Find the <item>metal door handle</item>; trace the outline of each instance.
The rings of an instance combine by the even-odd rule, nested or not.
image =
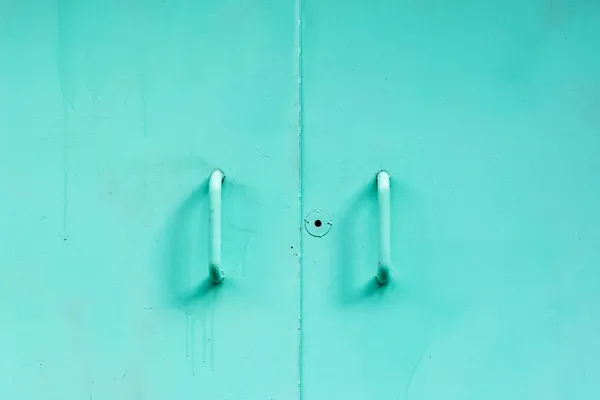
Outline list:
[[[378,268],[376,278],[379,284],[383,285],[387,284],[390,278],[391,253],[390,244],[390,233],[391,229],[390,216],[390,175],[385,171],[380,171],[377,175],[377,188],[378,198],[379,220],[379,257]]]
[[[213,283],[218,284],[223,280],[224,276],[221,265],[221,205],[222,183],[225,177],[224,173],[221,170],[217,169],[211,173],[209,181],[209,274]]]

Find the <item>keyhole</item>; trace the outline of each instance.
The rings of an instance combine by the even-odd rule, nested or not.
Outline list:
[[[306,216],[304,220],[305,226],[306,231],[312,236],[317,237],[321,237],[325,235],[330,231],[332,224],[331,219],[328,214],[321,210],[318,209],[311,212]]]

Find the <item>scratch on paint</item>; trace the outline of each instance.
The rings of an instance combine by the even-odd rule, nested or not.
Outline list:
[[[418,361],[411,371],[408,381],[405,387],[405,395],[404,400],[408,400],[410,388],[411,388],[415,375],[419,367],[423,361],[427,348],[425,347],[421,353],[421,354]]]
[[[262,155],[267,158],[270,158],[270,156],[264,153],[261,149],[257,147],[256,150]]]

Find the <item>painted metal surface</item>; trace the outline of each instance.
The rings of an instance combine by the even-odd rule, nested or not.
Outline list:
[[[360,1],[356,0],[238,1],[0,0],[0,399],[293,399],[314,400],[591,399],[600,397],[600,186],[599,51],[600,7],[595,1]]]
[[[336,223],[329,235],[319,239],[303,234],[303,329],[302,392],[304,400],[354,399],[425,400],[585,399],[600,398],[600,172],[600,51],[600,3],[596,1],[365,1],[304,0],[302,41],[303,125],[303,209],[324,208]],[[377,193],[372,174],[384,168],[391,176],[391,245],[393,260],[390,284],[380,289],[372,279],[378,255]]]
[[[292,399],[298,396],[299,221],[297,67],[295,11],[294,2],[62,0],[0,0],[0,399],[114,400],[121,399]],[[219,286],[212,286],[208,276],[209,251],[208,176],[218,167],[226,174],[222,199],[222,262],[227,276]]]

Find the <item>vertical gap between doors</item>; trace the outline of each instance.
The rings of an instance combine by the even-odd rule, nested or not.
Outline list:
[[[303,326],[302,322],[303,286],[303,217],[304,213],[302,197],[303,189],[303,101],[302,78],[302,0],[296,0],[296,22],[295,45],[296,63],[297,94],[298,142],[298,176],[299,226],[298,274],[299,278],[298,335],[298,398],[302,400],[303,351]]]

